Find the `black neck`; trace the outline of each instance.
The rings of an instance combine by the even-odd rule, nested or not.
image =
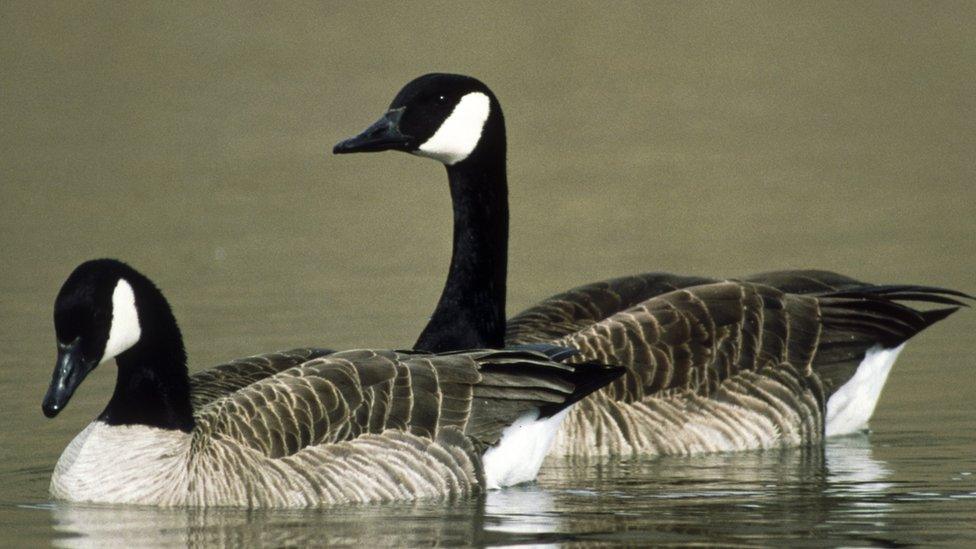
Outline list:
[[[141,340],[135,345],[115,358],[118,368],[117,383],[111,400],[98,419],[111,425],[144,425],[165,429],[174,429],[189,432],[194,428],[194,422],[190,397],[190,387],[185,352],[180,332],[167,306],[164,313],[143,323]]]
[[[415,349],[436,352],[482,348],[502,348],[504,344],[508,222],[508,206],[503,137],[502,146],[491,154],[486,152],[447,168],[454,211],[453,251],[448,277],[438,304],[428,324],[414,345]]]

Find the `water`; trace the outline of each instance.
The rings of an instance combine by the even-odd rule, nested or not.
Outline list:
[[[490,494],[483,500],[342,508],[313,512],[184,511],[52,504],[45,495],[51,470],[64,445],[105,405],[114,379],[111,367],[94,372],[57,420],[45,420],[39,410],[55,356],[51,319],[52,298],[70,270],[84,259],[103,255],[125,259],[157,281],[172,302],[185,334],[192,370],[248,354],[302,345],[400,347],[410,345],[436,301],[449,258],[450,208],[443,171],[431,162],[394,154],[337,158],[327,154],[333,144],[370,124],[408,78],[433,70],[465,71],[486,80],[500,96],[508,118],[512,217],[509,313],[556,291],[611,275],[656,270],[723,276],[778,268],[823,267],[876,282],[919,282],[976,292],[976,130],[976,6],[967,3],[738,5],[615,4],[611,11],[588,5],[298,5],[222,10],[200,6],[41,5],[7,2],[0,5],[0,391],[0,534],[4,544],[65,546],[342,543],[423,545],[587,543],[765,545],[784,543],[878,546],[976,544],[976,452],[972,340],[976,313],[964,310],[919,336],[902,355],[883,394],[870,434],[831,442],[824,448],[675,459],[548,464],[536,485]]]

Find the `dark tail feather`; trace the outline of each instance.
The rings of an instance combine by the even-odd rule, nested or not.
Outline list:
[[[819,294],[824,327],[827,332],[834,329],[847,333],[851,340],[866,337],[887,348],[897,346],[934,323],[948,316],[962,307],[968,307],[967,303],[954,298],[972,300],[972,296],[958,291],[942,288],[914,285],[888,285],[884,286],[866,286],[834,292]],[[906,305],[902,301],[917,302],[953,306],[922,311]]]
[[[889,349],[900,345],[921,331],[968,305],[958,299],[974,299],[965,293],[939,288],[911,285],[866,286],[819,294],[823,328],[820,343],[813,365],[824,382],[826,393],[831,394],[853,376],[868,350],[876,346]],[[902,301],[947,305],[953,306],[920,311],[901,302]]]
[[[826,293],[820,295],[835,297],[859,297],[872,296],[883,297],[890,301],[914,301],[953,305],[968,308],[968,304],[955,298],[970,300],[976,299],[972,296],[963,292],[944,288],[916,285],[866,285],[834,292]]]
[[[552,416],[612,382],[624,374],[627,369],[617,366],[610,366],[598,363],[587,362],[583,363],[573,364],[574,370],[570,377],[575,387],[573,392],[563,402],[551,404],[540,407],[540,419]]]
[[[925,320],[927,327],[949,316],[959,310],[959,305],[954,307],[950,307],[930,310],[921,312],[921,314]],[[962,305],[967,307],[969,305]]]
[[[540,407],[540,419],[552,416],[612,382],[624,374],[627,370],[622,367],[593,362],[584,362],[572,364],[562,364],[570,371],[564,374],[573,385],[575,389],[564,401],[547,405]],[[548,359],[561,363],[581,353],[578,349],[542,343],[533,343],[507,347],[501,352],[518,353],[531,352],[544,354]]]
[[[627,370],[623,367],[594,362],[570,363],[553,360],[551,356],[564,356],[569,359],[580,353],[574,349],[542,344],[521,346],[499,350],[484,351],[481,370],[485,377],[479,385],[482,394],[494,387],[504,387],[505,394],[498,400],[534,400],[539,403],[540,418],[549,417],[570,406],[595,391],[609,384],[624,374]],[[490,376],[500,376],[490,380]]]
[[[953,305],[957,307],[968,307],[969,305],[956,299],[940,295],[932,294],[904,292],[906,293],[899,293],[888,297],[900,301],[913,301],[929,303],[936,303],[940,304]]]

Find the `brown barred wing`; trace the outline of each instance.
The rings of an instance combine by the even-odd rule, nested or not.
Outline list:
[[[842,274],[821,270],[782,270],[759,273],[743,277],[741,281],[763,285],[770,286],[784,293],[801,294],[808,295],[849,289],[864,286],[865,283]]]
[[[535,352],[489,351],[437,354],[389,351],[357,350],[336,353],[312,360],[252,384],[207,405],[198,412],[198,431],[216,438],[226,438],[273,458],[291,455],[312,446],[349,441],[366,434],[377,434],[397,430],[428,439],[440,439],[446,429],[466,434],[481,445],[496,442],[503,428],[532,408],[542,408],[544,413],[553,413],[612,381],[622,370],[594,365],[574,366],[554,362]]]
[[[225,396],[251,384],[308,361],[332,353],[330,350],[318,348],[299,348],[290,350],[253,356],[235,360],[195,374],[190,375],[191,393],[191,403],[194,411],[218,398]]]
[[[718,282],[711,278],[651,272],[605,280],[581,286],[548,298],[511,318],[506,324],[506,344],[510,346],[519,344],[547,342],[583,329],[612,315],[651,299],[675,290]],[[848,289],[863,286],[862,282],[840,274],[821,270],[784,270],[760,273],[743,277],[742,281],[755,284],[770,286],[786,293],[811,294]]]
[[[819,314],[815,299],[807,297],[785,294],[771,287],[739,282],[722,282],[679,290],[651,299],[559,340],[555,344],[576,347],[582,354],[571,360],[589,360],[619,364],[627,369],[627,373],[604,391],[610,399],[633,403],[663,391],[678,390],[708,396],[724,380],[742,371],[755,371],[767,365],[787,362],[807,372],[819,337]]]
[[[770,364],[789,363],[805,375],[815,372],[822,378],[828,395],[850,378],[870,347],[893,348],[957,309],[968,296],[956,291],[920,286],[862,286],[807,295],[785,293],[776,288],[755,283],[728,281],[674,291],[649,300],[553,343],[578,348],[582,354],[573,360],[593,360],[619,364],[627,368],[629,373],[606,390],[620,400],[635,401],[659,391],[671,389],[691,390],[707,397],[719,382],[743,370],[753,371]],[[909,307],[906,301],[951,306],[924,311]],[[806,289],[813,290],[818,284],[811,284]]]
[[[364,424],[368,425],[371,412],[391,400],[389,393],[397,374],[396,356],[370,351],[355,351],[334,354],[310,360],[260,380],[215,400],[197,411],[197,431],[206,438],[229,439],[272,458],[290,455],[310,446],[353,438],[362,432]]]
[[[580,286],[550,297],[516,315],[507,321],[505,341],[508,346],[530,343],[548,342],[587,327],[614,314],[653,297],[684,287],[709,283],[716,280],[701,277],[683,276],[666,273],[643,273],[635,275],[604,280]]]

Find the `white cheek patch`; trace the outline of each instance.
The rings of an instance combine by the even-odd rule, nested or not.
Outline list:
[[[490,100],[488,96],[478,91],[465,95],[455,107],[450,115],[427,141],[418,147],[416,154],[433,158],[442,162],[447,165],[452,165],[465,159],[474,151],[481,137],[490,109]]]
[[[126,280],[120,278],[114,290],[112,300],[113,306],[111,326],[108,338],[100,364],[112,359],[133,346],[139,339],[141,335],[141,329],[138,316],[133,289]]]

